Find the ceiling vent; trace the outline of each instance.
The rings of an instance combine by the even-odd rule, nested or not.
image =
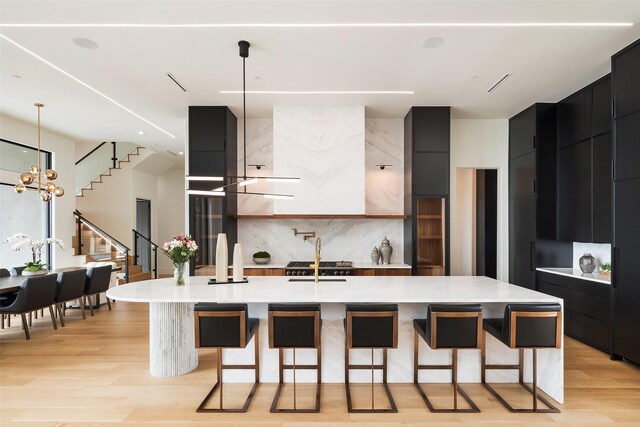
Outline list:
[[[187,92],[187,89],[174,77],[171,73],[167,73],[167,75],[182,91]]]
[[[175,153],[169,150],[166,150],[166,152],[172,155],[177,157],[178,155]]]
[[[511,74],[507,73],[506,73],[487,90],[487,93],[491,93],[494,90],[505,81],[505,80],[511,76]]]

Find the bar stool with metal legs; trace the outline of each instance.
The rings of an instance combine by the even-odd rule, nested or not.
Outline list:
[[[269,347],[279,349],[279,383],[269,412],[288,413],[320,413],[321,379],[321,304],[269,304],[268,309],[269,341]],[[317,375],[317,385],[315,403],[313,408],[298,409],[296,397],[296,373],[298,369],[315,370]],[[278,403],[284,382],[284,370],[293,370],[293,408],[285,409],[278,409]],[[316,349],[317,355],[317,363],[313,365],[296,365],[296,350],[301,348]],[[284,349],[293,349],[293,364],[284,364]]]
[[[346,331],[345,356],[345,383],[347,404],[349,413],[397,413],[397,407],[387,382],[387,349],[392,348],[397,348],[398,342],[398,306],[394,304],[347,304],[346,311],[345,327]],[[371,409],[357,409],[353,407],[351,396],[349,376],[351,369],[371,369]],[[376,369],[382,370],[382,381],[391,408],[375,409],[374,380],[374,373]],[[350,360],[350,350],[356,348],[371,349],[371,365],[351,365]],[[374,349],[383,349],[383,364],[379,365],[374,365]]]
[[[249,318],[247,304],[210,304],[200,303],[195,305],[195,334],[196,348],[211,347],[217,349],[217,378],[216,383],[199,406],[195,412],[229,412],[242,413],[247,411],[255,393],[259,380],[259,319]],[[252,388],[242,408],[223,408],[223,369],[231,369],[254,370],[255,380]],[[223,365],[223,349],[240,348],[245,348],[254,337],[255,350],[255,361],[253,365]],[[205,407],[219,387],[219,407],[210,409]]]
[[[560,304],[507,304],[505,310],[503,319],[485,319],[482,350],[482,382],[485,386],[510,412],[529,413],[535,412],[550,413],[557,413],[561,411],[539,394],[537,383],[537,350],[541,348],[551,348],[560,349],[562,337],[562,313]],[[532,394],[533,404],[531,409],[515,409],[486,382],[486,370],[519,370],[519,383]],[[519,349],[519,365],[486,365],[486,335],[487,331],[510,349]],[[533,388],[524,383],[524,349],[533,349]],[[538,409],[538,400],[542,401],[548,408]]]
[[[414,319],[414,384],[431,412],[440,413],[462,412],[467,413],[476,413],[481,411],[459,385],[457,379],[458,349],[480,349],[482,332],[482,308],[480,304],[471,305],[429,305],[427,311],[427,319]],[[453,387],[453,408],[435,409],[426,393],[419,383],[419,370],[451,370]],[[452,363],[448,365],[419,365],[419,340],[421,336],[431,349],[452,349]],[[458,409],[458,391],[471,407],[467,409]]]

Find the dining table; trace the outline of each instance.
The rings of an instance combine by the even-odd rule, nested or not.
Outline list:
[[[0,295],[17,291],[20,289],[21,285],[25,279],[32,277],[42,277],[40,276],[34,276],[12,275],[13,276],[0,277]],[[75,271],[82,270],[86,270],[86,267],[65,267],[48,271],[46,274],[57,274],[65,272]]]

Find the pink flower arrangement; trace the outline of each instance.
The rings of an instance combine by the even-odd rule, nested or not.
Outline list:
[[[180,234],[173,237],[172,240],[163,244],[163,252],[172,260],[174,264],[183,264],[189,261],[189,259],[196,255],[198,247],[196,243],[190,235],[184,234]]]

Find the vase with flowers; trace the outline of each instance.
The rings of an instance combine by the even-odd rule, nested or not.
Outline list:
[[[32,261],[24,263],[26,267],[22,271],[23,276],[44,274],[48,271],[44,268],[48,265],[42,262],[42,255],[45,245],[50,244],[56,244],[64,251],[64,245],[61,240],[53,238],[47,238],[39,240],[34,240],[28,235],[21,233],[17,233],[6,238],[2,243],[14,243],[10,248],[14,251],[20,251],[24,249],[30,249],[32,253]]]
[[[185,266],[189,259],[196,256],[198,247],[196,243],[190,235],[184,234],[180,234],[173,237],[172,240],[164,243],[163,248],[164,253],[172,260],[174,268],[174,277],[176,281],[176,285],[181,286],[185,284],[184,275]]]

